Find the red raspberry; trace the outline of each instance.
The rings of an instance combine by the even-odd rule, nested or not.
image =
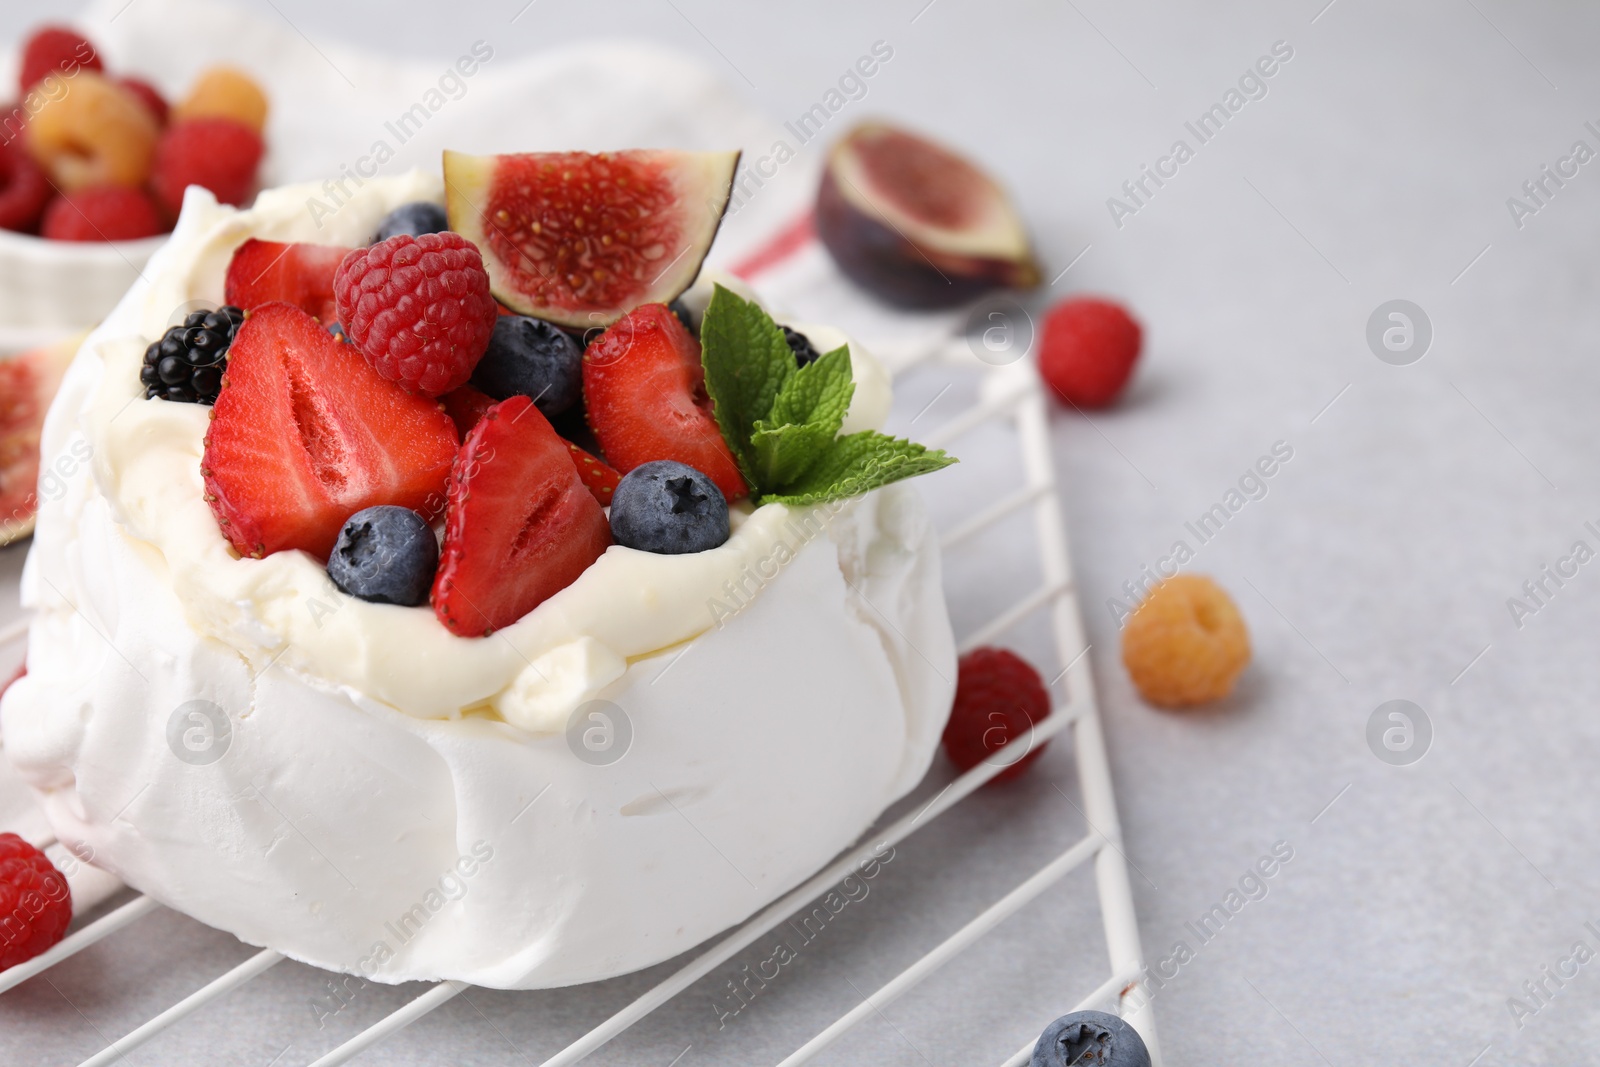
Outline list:
[[[1024,737],[1030,728],[1050,714],[1050,699],[1042,678],[1029,663],[1008,650],[981,647],[960,658],[954,704],[942,738],[947,757],[963,772],[986,760],[1011,764],[991,781],[996,782],[1018,778],[1042,752],[1049,742],[1036,744],[1020,757],[1014,754],[994,755],[1014,738]]]
[[[1040,374],[1061,399],[1078,407],[1099,408],[1111,405],[1130,378],[1141,347],[1142,333],[1140,325],[1118,304],[1095,298],[1073,298],[1057,304],[1044,318],[1039,357]]]
[[[94,242],[130,240],[157,235],[165,230],[159,209],[145,192],[131,187],[109,185],[88,188],[56,197],[45,210],[40,233],[46,238],[65,241]]]
[[[53,72],[68,76],[80,69],[103,71],[103,64],[92,44],[74,30],[60,26],[45,26],[36,31],[24,45],[19,74],[19,87],[23,95],[39,81]]]
[[[123,77],[115,80],[119,85],[133,94],[148,107],[160,126],[165,126],[168,118],[169,104],[157,89],[145,80],[132,77]]]
[[[9,147],[0,147],[0,228],[21,231],[31,231],[54,192],[42,170],[23,150]]]
[[[0,111],[0,145],[8,146],[19,153],[25,154],[25,142],[24,137],[30,116],[27,108],[20,103],[7,103]]]
[[[458,233],[447,231],[417,236],[399,235],[347,255],[334,277],[334,292],[338,316],[350,339],[384,378],[397,382],[412,391],[436,397],[464,385],[487,348],[499,311],[489,289],[489,280],[477,247]]]
[[[241,205],[254,186],[257,167],[264,151],[262,139],[252,127],[229,119],[199,118],[178,123],[164,131],[158,144],[151,182],[152,190],[164,208],[174,216],[180,212],[185,188],[190,185],[199,185],[211,191],[220,203]]]
[[[67,881],[42,852],[14,833],[0,833],[0,972],[43,953],[62,939],[72,918],[72,903]]]

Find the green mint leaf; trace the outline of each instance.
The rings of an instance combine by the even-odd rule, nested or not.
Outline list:
[[[755,421],[752,436],[755,483],[762,492],[779,492],[802,477],[833,446],[854,392],[848,347],[841,347],[791,374],[777,393],[769,418]]]
[[[700,336],[706,386],[719,427],[758,503],[775,501],[798,506],[857,496],[892,482],[940,469],[956,461],[946,453],[872,431],[838,437],[855,391],[849,347],[843,345],[798,370],[782,330],[761,307],[718,284],[703,317]]]
[[[763,495],[762,502],[777,502],[793,505],[807,505],[857,496],[900,480],[941,469],[957,461],[940,450],[932,450],[908,440],[893,438],[875,431],[862,431],[836,440],[830,449],[812,465],[800,479],[782,491]]]
[[[776,426],[792,424],[814,426],[826,429],[830,439],[838,433],[855,392],[849,346],[841,346],[800,369],[787,380],[777,394],[767,422]]]
[[[837,427],[824,427],[807,424],[772,426],[758,420],[752,440],[755,457],[756,483],[768,492],[778,490],[800,479],[814,464],[831,450],[837,434]]]
[[[757,421],[769,416],[781,387],[797,371],[793,354],[778,326],[759,305],[744,299],[718,284],[701,322],[701,340],[706,389],[714,405],[714,414],[722,433],[752,488],[760,487],[756,451],[751,439]]]

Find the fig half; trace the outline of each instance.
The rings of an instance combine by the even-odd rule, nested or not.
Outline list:
[[[819,237],[843,272],[860,286],[891,306],[919,309],[956,307],[996,288],[1031,288],[1041,277],[1020,218],[1000,185],[976,166],[953,151],[910,132],[883,123],[869,122],[856,127],[831,148],[818,194],[816,224]]]
[[[45,416],[65,372],[86,334],[80,334],[56,344],[0,359],[0,547],[31,535],[40,499],[41,473],[40,437]],[[63,479],[83,463],[87,456],[78,453],[88,445],[81,441],[73,446],[72,455],[57,458],[56,468],[43,472],[52,491],[59,491]]]
[[[450,228],[473,241],[481,250],[495,297],[517,312],[573,328],[606,327],[640,304],[672,301],[692,284],[719,228],[730,194],[740,153],[634,150],[611,153],[558,152],[471,156],[446,150],[443,163]]]

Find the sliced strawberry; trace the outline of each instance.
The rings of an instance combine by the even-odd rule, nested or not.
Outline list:
[[[566,441],[567,448],[571,454],[581,479],[601,506],[609,506],[616,488],[622,475],[595,456],[571,441]]]
[[[487,410],[497,402],[493,399],[470,385],[464,385],[440,397],[446,411],[454,422],[460,436],[463,440]]]
[[[432,596],[435,614],[446,628],[461,637],[480,637],[513,623],[572,582],[612,543],[604,511],[583,484],[566,445],[528,397],[518,395],[494,405],[473,428],[460,448],[450,479],[447,527]]]
[[[590,344],[584,356],[583,381],[588,420],[610,465],[624,474],[643,463],[670,458],[694,467],[712,479],[730,502],[749,493],[738,466],[716,423],[705,387],[700,345],[665,304],[646,304],[635,308]]]
[[[245,320],[228,351],[228,364],[201,460],[207,499],[224,533],[240,555],[255,557],[297,548],[326,559],[350,514],[373,505],[400,505],[432,517],[442,510],[450,468],[458,447],[454,425],[436,401],[412,395],[385,379],[304,311],[282,302],[257,307]]]
[[[620,474],[594,455],[568,439],[566,445],[585,485],[602,506],[609,506],[614,491],[620,480]],[[497,401],[468,384],[439,398],[463,439]]]
[[[326,325],[337,320],[333,291],[334,274],[346,255],[353,250],[343,247],[304,243],[285,244],[251,238],[236,250],[228,268],[225,281],[225,303],[247,310],[269,302],[284,301],[299,307]]]

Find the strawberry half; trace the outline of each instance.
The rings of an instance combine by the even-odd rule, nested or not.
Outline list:
[[[665,304],[646,304],[635,308],[589,345],[583,360],[583,384],[588,420],[610,465],[623,474],[648,461],[670,459],[692,466],[712,479],[730,502],[749,493],[736,461],[719,430],[705,388],[700,345]]]
[[[399,505],[434,517],[443,507],[449,472],[458,447],[453,423],[436,401],[415,396],[383,378],[349,346],[338,341],[305,311],[284,303],[268,303],[250,312],[229,349],[227,370],[213,413],[201,465],[207,500],[225,535],[241,555],[256,557],[297,548],[325,560],[350,514],[373,505]]]
[[[582,481],[601,506],[609,506],[615,489],[620,481],[620,474],[597,457],[571,441],[565,442]],[[439,398],[464,439],[497,401],[468,384]]]
[[[304,243],[287,244],[251,238],[235,251],[225,277],[225,303],[247,310],[274,301],[283,301],[299,307],[326,325],[337,320],[333,289],[335,272],[351,248]]]
[[[622,475],[595,456],[571,441],[565,441],[566,445],[572,457],[581,479],[600,505],[609,506],[616,488]]]
[[[512,624],[578,578],[611,544],[609,525],[600,505],[582,482],[567,446],[527,396],[514,396],[491,407],[475,425],[460,448],[450,479],[446,532],[431,600],[439,622],[459,637],[480,637]]]
[[[461,439],[465,438],[482,417],[497,401],[470,385],[464,385],[438,398],[455,424]]]

